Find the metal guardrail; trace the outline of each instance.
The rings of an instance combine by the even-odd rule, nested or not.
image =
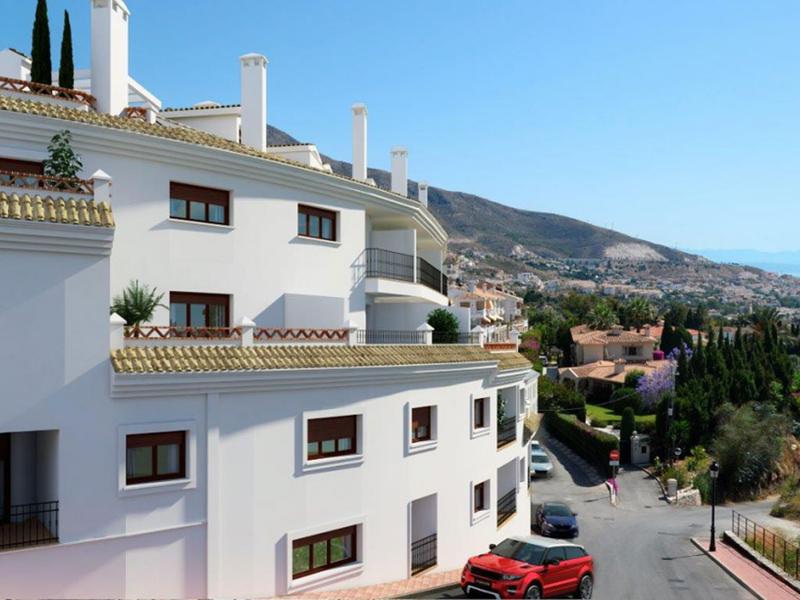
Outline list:
[[[777,533],[760,525],[732,509],[731,513],[732,531],[750,547],[788,574],[796,579],[800,573],[800,546]]]
[[[43,502],[9,506],[8,520],[0,523],[0,550],[10,549],[58,542],[58,521],[59,505],[58,501]]]
[[[368,329],[366,330],[357,330],[355,333],[355,343],[363,344],[389,345],[394,344],[401,345],[426,344],[426,332],[422,331]]]
[[[437,534],[433,534],[411,543],[411,572],[412,576],[417,574],[437,564]]]
[[[454,344],[477,345],[480,343],[480,334],[471,332],[452,332],[434,331],[432,337],[433,344]]]
[[[424,259],[416,256],[416,266],[414,256],[378,248],[367,248],[364,252],[366,267],[365,276],[389,279],[421,284],[443,295],[447,296],[448,277]]]
[[[497,525],[498,527],[516,513],[516,490],[514,489],[499,498],[497,504]]]
[[[498,422],[497,443],[498,448],[516,439],[516,417],[512,417]]]

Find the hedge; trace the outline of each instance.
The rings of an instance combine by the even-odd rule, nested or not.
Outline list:
[[[573,415],[569,415],[553,412],[547,412],[544,421],[548,431],[604,474],[610,477],[611,471],[609,464],[609,454],[611,450],[619,450],[619,440],[613,435],[599,431],[581,422]]]

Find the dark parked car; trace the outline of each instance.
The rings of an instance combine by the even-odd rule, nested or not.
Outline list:
[[[569,506],[561,502],[545,502],[536,509],[535,520],[536,529],[543,535],[550,537],[573,538],[577,537],[579,533],[578,523],[576,518],[577,514],[572,511]]]
[[[547,539],[537,536],[507,538],[499,544],[490,546],[490,552],[470,557],[462,572],[460,586],[467,596],[477,595],[498,598],[560,598],[573,594],[582,599],[591,599],[593,590],[593,559],[582,546],[566,541]]]

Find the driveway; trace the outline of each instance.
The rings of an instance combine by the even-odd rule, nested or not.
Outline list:
[[[554,471],[551,478],[533,480],[532,506],[548,500],[567,501],[577,513],[581,532],[578,540],[594,557],[596,568],[595,598],[603,600],[642,599],[752,600],[753,596],[740,586],[690,542],[691,536],[706,535],[710,526],[710,508],[680,508],[667,505],[660,497],[660,489],[655,481],[638,469],[622,470],[618,477],[620,491],[618,507],[611,507],[602,478],[586,469],[585,464],[556,442],[550,441],[541,429],[539,438],[553,459]],[[722,531],[730,522],[730,511],[723,508],[718,511],[717,530]],[[460,589],[456,586],[439,592],[438,597],[462,597]]]

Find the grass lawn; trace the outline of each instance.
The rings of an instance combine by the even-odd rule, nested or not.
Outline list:
[[[609,407],[586,404],[587,416],[592,420],[593,424],[598,422],[619,427],[622,417],[612,411]],[[642,427],[642,429],[649,426],[651,428],[655,426],[655,414],[649,415],[637,415],[635,418],[637,427]],[[643,428],[640,424],[645,424]]]

